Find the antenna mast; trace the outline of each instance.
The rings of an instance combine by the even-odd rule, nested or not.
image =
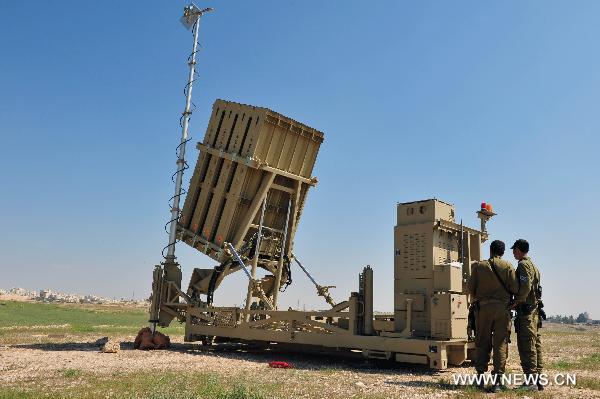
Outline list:
[[[167,225],[169,225],[169,243],[163,249],[164,262],[160,265],[156,265],[153,275],[153,286],[150,313],[151,332],[155,333],[157,324],[168,325],[173,316],[160,311],[162,302],[178,302],[182,276],[180,267],[176,260],[175,251],[177,224],[180,213],[179,203],[182,192],[182,184],[183,174],[187,166],[185,159],[185,150],[188,139],[188,130],[190,117],[192,113],[191,104],[192,89],[196,70],[196,54],[198,50],[198,36],[200,19],[203,14],[212,11],[212,8],[200,9],[192,3],[184,9],[184,13],[180,20],[187,30],[193,29],[193,35],[194,39],[192,52],[188,59],[189,70],[188,81],[184,90],[186,97],[185,109],[181,118],[182,135],[180,143],[177,148],[177,170],[174,175],[175,191],[171,208],[171,218]],[[177,288],[172,292],[170,288],[163,291],[165,283],[172,284]],[[168,254],[164,253],[166,249]]]
[[[191,3],[190,5],[184,8],[184,14],[180,20],[187,29],[193,29],[194,33],[193,49],[188,61],[189,69],[188,81],[186,87],[186,98],[185,109],[182,115],[182,130],[181,141],[178,147],[178,152],[177,167],[175,183],[175,193],[173,197],[173,204],[171,208],[171,215],[169,235],[169,242],[166,248],[168,253],[165,257],[166,262],[175,262],[175,250],[177,223],[180,211],[179,205],[182,192],[182,181],[184,170],[186,169],[185,156],[185,150],[188,139],[188,129],[190,117],[192,113],[191,106],[192,91],[195,73],[196,61],[196,56],[198,45],[198,36],[200,21],[200,17],[204,14],[213,10],[212,8],[207,8],[200,10],[195,4]]]

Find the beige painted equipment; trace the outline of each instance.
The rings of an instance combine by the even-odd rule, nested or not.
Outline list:
[[[265,226],[270,226],[273,236],[281,236],[286,225],[288,202],[292,204],[286,248],[292,243],[308,189],[317,183],[311,174],[323,136],[321,132],[267,109],[218,100],[213,105],[211,119],[203,142],[196,145],[200,152],[179,222],[178,229],[182,240],[220,263],[229,257],[223,251],[223,242],[231,242],[236,249],[251,239],[258,226],[261,206],[266,198]],[[270,246],[263,242],[264,255],[276,261],[279,254],[274,245]]]
[[[465,283],[470,273],[470,262],[480,260],[480,243],[487,238],[487,234],[464,226],[455,222],[455,211],[453,205],[434,199],[397,204],[397,225],[394,230],[394,271],[395,333],[404,336],[432,337],[442,339],[463,339],[467,337],[467,327],[468,305]]]
[[[471,263],[481,259],[481,242],[486,241],[485,223],[493,214],[479,212],[482,228],[477,230],[456,223],[453,205],[435,199],[397,204],[397,224],[394,230],[394,314],[373,314],[374,269],[367,265],[359,276],[359,289],[342,302],[335,302],[329,292],[330,286],[319,285],[293,253],[293,241],[309,189],[317,184],[312,171],[323,136],[321,132],[268,109],[218,100],[214,105],[204,141],[197,146],[200,152],[177,228],[178,238],[220,264],[212,269],[194,269],[187,292],[181,291],[181,272],[178,267],[155,266],[150,320],[166,327],[174,317],[185,324],[185,340],[208,344],[220,340],[304,346],[363,352],[364,357],[423,364],[439,369],[463,363],[468,354],[466,280],[469,276]],[[327,310],[314,311],[278,310],[278,295],[290,280],[293,261],[306,274],[328,306]],[[213,294],[223,279],[236,271],[243,271],[248,278],[245,307],[213,307]],[[256,277],[258,267],[267,272],[263,278]]]

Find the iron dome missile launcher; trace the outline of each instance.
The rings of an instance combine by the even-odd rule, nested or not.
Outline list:
[[[199,153],[185,201],[176,225],[176,236],[182,242],[209,256],[217,265],[207,269],[194,269],[189,286],[182,290],[180,266],[172,259],[155,266],[150,321],[164,327],[174,319],[185,324],[185,341],[201,341],[207,345],[219,340],[307,345],[339,351],[361,351],[365,357],[424,364],[437,370],[464,363],[472,346],[467,336],[467,315],[469,303],[466,286],[472,262],[481,260],[481,244],[489,238],[484,224],[495,214],[488,208],[477,212],[482,224],[479,230],[456,223],[454,205],[435,199],[397,204],[397,218],[394,230],[394,314],[373,314],[374,269],[367,265],[359,276],[358,290],[339,302],[334,301],[327,287],[318,284],[293,252],[293,242],[309,190],[318,183],[312,172],[324,136],[322,132],[269,109],[220,100],[214,103],[204,141],[196,145]],[[279,293],[288,283],[295,263],[315,285],[316,294],[324,298],[328,309],[315,311],[279,310]],[[213,305],[213,298],[223,279],[235,272],[244,272],[248,278],[245,307],[219,307]],[[258,270],[264,271],[264,277],[258,277]]]

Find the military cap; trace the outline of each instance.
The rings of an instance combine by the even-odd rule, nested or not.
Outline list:
[[[516,248],[520,250],[520,251],[524,253],[528,253],[529,251],[529,243],[524,239],[517,239],[511,248],[512,249]]]

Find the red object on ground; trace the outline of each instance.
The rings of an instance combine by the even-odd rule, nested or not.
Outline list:
[[[273,362],[269,362],[269,367],[274,368],[293,368],[293,365],[287,362],[279,361],[271,361]]]

